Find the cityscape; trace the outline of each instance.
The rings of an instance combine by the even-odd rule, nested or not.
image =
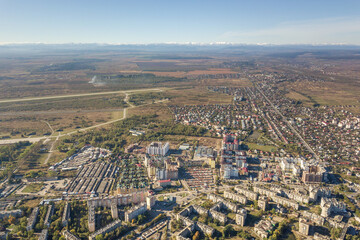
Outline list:
[[[264,240],[360,240],[360,22],[358,16],[360,6],[357,1],[346,0],[341,4],[336,1],[301,2],[283,1],[224,1],[147,2],[111,1],[102,4],[99,0],[67,2],[27,1],[0,2],[0,32],[5,33],[0,38],[0,239],[57,240],[138,240],[142,239],[171,240]]]

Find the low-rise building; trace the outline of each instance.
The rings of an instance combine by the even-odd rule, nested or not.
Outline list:
[[[296,210],[300,209],[299,208],[299,204],[296,201],[282,197],[278,196],[274,196],[273,198],[272,196],[272,200],[276,203],[280,204],[286,207],[290,207]]]
[[[194,204],[193,206],[192,204],[193,210],[194,211],[198,214],[201,215],[208,215],[208,212],[210,212],[206,209],[198,205]]]
[[[213,235],[215,230],[211,227],[203,223],[199,222],[195,222],[191,220],[191,219],[187,217],[189,216],[194,212],[198,214],[207,214],[210,212],[209,211],[202,207],[197,205],[191,205],[183,210],[177,214],[177,219],[183,221],[183,222],[190,231],[191,232],[195,230],[199,230],[203,232],[205,234],[211,236]],[[176,238],[179,239],[186,239],[189,235],[187,230],[183,230],[178,234]]]
[[[256,224],[255,223],[254,232],[262,239],[264,239],[268,237],[270,232],[275,228],[275,222],[269,219],[264,219],[262,220]]]
[[[213,206],[209,211],[209,215],[210,217],[215,219],[219,221],[220,223],[225,224],[227,221],[227,216],[224,214],[220,212],[223,206],[224,206],[222,202],[219,202]]]
[[[215,194],[211,193],[207,195],[207,198],[212,201],[216,203],[218,202],[222,202],[223,205],[227,207],[226,208],[233,212],[237,212],[238,210],[238,205],[229,201],[227,201],[221,197]]]
[[[231,199],[238,202],[242,204],[246,204],[247,202],[247,198],[243,195],[238,194],[231,192],[227,190],[225,190],[224,193],[224,197],[227,198]]]
[[[243,186],[238,185],[236,186],[235,187],[235,191],[245,196],[249,199],[253,201],[258,199],[258,193],[255,192],[242,187]]]
[[[255,192],[261,195],[264,195],[271,198],[271,197],[276,196],[277,196],[277,193],[276,192],[269,189],[267,189],[263,187],[258,186],[254,186],[254,192]]]

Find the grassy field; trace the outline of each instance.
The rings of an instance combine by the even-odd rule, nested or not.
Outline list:
[[[81,128],[87,127],[108,121],[116,119],[123,115],[123,110],[105,111],[100,110],[98,111],[84,112],[80,111],[76,111],[72,113],[50,112],[34,115],[5,116],[0,116],[0,136],[5,136],[9,138],[34,137],[36,136],[51,135],[52,131],[46,123],[47,121],[55,132],[55,134],[62,131],[62,133],[75,130]]]
[[[113,94],[102,96],[92,96],[72,97],[49,99],[28,101],[10,102],[0,103],[0,110],[3,116],[5,112],[41,112],[50,111],[63,113],[70,112],[65,110],[74,110],[72,111],[81,110],[110,109],[108,108],[114,109],[128,107],[124,100],[125,95],[121,93],[117,94]]]
[[[216,93],[214,92],[209,92],[206,87],[200,87],[192,87],[172,89],[168,90],[167,93],[170,97],[169,105],[185,105],[206,104],[228,104],[232,102],[232,97],[229,95]]]
[[[27,200],[23,202],[22,202],[21,206],[32,208],[37,207],[39,204],[41,200],[40,198],[38,199]]]
[[[21,191],[24,193],[34,193],[39,192],[44,185],[43,183],[32,183],[28,185]]]
[[[269,145],[260,145],[253,143],[249,143],[245,142],[245,144],[250,148],[248,149],[255,150],[255,149],[267,152],[273,152],[277,151],[277,147]]]
[[[360,87],[354,86],[344,83],[332,82],[318,83],[302,81],[294,83],[288,86],[290,89],[294,89],[294,91],[291,91],[287,96],[293,99],[303,101],[307,106],[311,103],[317,103],[321,105],[337,106],[352,105],[354,106],[350,107],[345,107],[349,110],[358,113],[360,104],[360,94],[359,96]]]

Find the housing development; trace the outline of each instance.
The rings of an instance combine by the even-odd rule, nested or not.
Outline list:
[[[101,49],[75,57],[65,52],[63,58],[69,61],[80,61],[70,67],[51,55],[35,56],[41,63],[13,77],[10,71],[1,75],[0,80],[18,77],[67,80],[73,88],[64,93],[57,86],[34,93],[26,92],[25,96],[40,96],[36,99],[7,97],[0,101],[0,158],[1,162],[0,209],[0,239],[68,239],[72,240],[131,239],[192,240],[213,239],[360,239],[360,98],[351,91],[357,88],[358,75],[353,76],[351,71],[359,73],[351,64],[358,64],[358,49],[334,53],[331,49],[314,51],[306,46],[301,54],[290,48],[253,49],[242,46],[172,46],[156,46],[134,46],[135,50],[122,46],[108,52]],[[347,64],[337,60],[324,60],[324,56],[331,58],[335,54],[346,54]],[[347,93],[335,98],[345,76],[349,83],[341,91]],[[46,65],[49,60],[60,61],[53,65]],[[37,91],[38,84],[32,83],[31,88]],[[43,91],[51,92],[51,96],[41,95]],[[27,66],[20,57],[21,66]]]

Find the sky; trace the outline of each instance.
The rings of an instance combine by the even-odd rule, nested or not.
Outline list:
[[[0,0],[0,43],[93,43],[126,44],[173,43],[227,43],[250,44],[349,44],[360,45],[360,0],[354,0],[239,0],[111,0]]]

